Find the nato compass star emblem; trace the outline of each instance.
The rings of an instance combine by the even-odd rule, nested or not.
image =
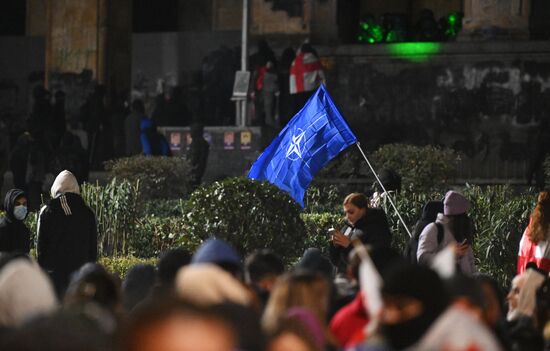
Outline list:
[[[295,161],[302,158],[304,143],[305,131],[299,128],[298,128],[293,136],[292,136],[290,144],[287,149],[286,154],[286,158]]]

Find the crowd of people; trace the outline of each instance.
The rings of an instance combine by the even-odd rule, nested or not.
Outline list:
[[[191,126],[192,140],[187,155],[193,168],[194,183],[199,183],[204,173],[209,152],[209,145],[203,137],[203,124],[192,123],[192,116],[176,96],[182,95],[180,89],[167,89],[158,95],[151,114],[146,114],[144,102],[138,98],[126,107],[124,97],[117,98],[107,98],[105,86],[97,85],[81,107],[77,116],[67,116],[65,112],[65,93],[60,90],[56,91],[53,100],[50,92],[39,84],[33,91],[33,102],[31,111],[25,123],[8,125],[0,121],[0,190],[3,186],[4,174],[8,170],[12,172],[14,186],[25,191],[27,195],[28,205],[31,210],[37,210],[53,176],[64,170],[70,170],[75,176],[79,185],[88,180],[90,171],[103,169],[103,162],[110,159],[140,155],[151,156],[171,156],[170,146],[164,135],[157,130],[157,126]]]
[[[518,270],[505,301],[504,291],[493,277],[477,272],[472,249],[475,239],[475,226],[468,214],[470,203],[461,193],[450,190],[443,200],[427,202],[404,255],[391,247],[392,235],[384,211],[371,206],[370,199],[360,193],[349,194],[343,201],[345,225],[329,231],[331,247],[307,249],[298,261],[290,265],[266,247],[242,257],[228,242],[212,237],[192,253],[176,247],[162,254],[157,265],[139,264],[130,268],[122,281],[98,263],[96,216],[80,197],[78,181],[70,171],[62,171],[51,188],[51,201],[40,210],[37,228],[37,259],[30,255],[31,232],[23,222],[28,214],[26,192],[14,188],[6,194],[4,205],[5,214],[0,223],[0,350],[126,350],[133,351],[174,350],[266,350],[270,351],[373,350],[550,350],[550,192],[541,192],[519,245]]]
[[[259,40],[257,50],[250,58],[250,69],[252,73],[252,79],[253,87],[251,96],[254,108],[252,124],[264,126],[277,130],[285,126],[290,119],[301,109],[320,84],[325,83],[325,75],[318,53],[308,41],[301,44],[297,51],[290,47],[286,48],[278,58],[265,40]]]

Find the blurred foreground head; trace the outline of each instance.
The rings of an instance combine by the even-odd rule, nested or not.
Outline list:
[[[507,316],[507,320],[510,321],[516,320],[522,317],[532,317],[535,311],[536,294],[537,290],[543,283],[546,277],[538,271],[533,269],[528,269],[523,273],[516,276],[512,281],[512,286],[507,297],[509,308]]]
[[[435,272],[422,266],[407,264],[398,264],[388,269],[384,275],[384,284],[382,291],[384,306],[381,323],[381,332],[389,345],[398,350],[411,346],[421,338],[430,326],[447,307],[449,303],[449,297],[441,280]]]
[[[237,343],[237,338],[233,329],[223,316],[211,307],[198,307],[176,299],[164,299],[160,301],[155,301],[145,305],[139,306],[132,316],[131,321],[123,334],[121,351],[207,351],[232,351],[236,349]]]
[[[51,282],[46,274],[42,270],[37,263],[25,255],[7,254],[0,254],[0,327],[12,327],[19,326],[27,320],[41,314],[48,313],[54,310],[57,304],[56,298]]]
[[[305,271],[298,271],[283,275],[278,279],[269,299],[262,318],[262,324],[265,330],[270,333],[274,331],[285,317],[288,310],[294,307],[301,307],[306,308],[312,312],[320,323],[326,325],[329,305],[330,289],[330,283],[322,274]]]
[[[198,305],[207,306],[219,304],[227,302],[244,305],[249,305],[251,301],[251,295],[242,283],[229,273],[218,266],[213,264],[199,264],[184,267],[180,269],[177,275],[175,286],[176,294],[181,297]]]

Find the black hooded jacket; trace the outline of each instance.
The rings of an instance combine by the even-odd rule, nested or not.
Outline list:
[[[28,254],[30,250],[30,231],[22,221],[15,218],[13,213],[16,199],[22,196],[26,197],[26,195],[21,189],[13,189],[7,192],[4,202],[4,208],[6,212],[5,216],[0,218],[0,252],[15,252]]]
[[[377,208],[368,208],[365,216],[358,220],[354,225],[347,224],[340,230],[344,234],[348,228],[351,228],[350,239],[359,239],[363,244],[368,245],[374,248],[390,247],[392,238],[391,232],[385,212],[381,209]],[[330,244],[330,258],[333,264],[336,266],[339,273],[346,271],[348,256],[353,247],[351,244],[346,248]]]
[[[41,210],[38,226],[38,244],[37,251],[39,264],[51,274],[60,275],[65,279],[84,264],[88,262],[95,262],[97,258],[97,229],[95,215],[91,209],[87,206],[80,195],[73,193],[67,192],[51,200],[51,202]]]

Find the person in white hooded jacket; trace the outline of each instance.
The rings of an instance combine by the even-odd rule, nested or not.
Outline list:
[[[453,191],[448,191],[444,200],[444,213],[439,213],[435,222],[427,225],[419,236],[419,240],[417,252],[417,259],[418,263],[430,266],[434,257],[441,251],[451,244],[455,244],[455,252],[457,259],[457,265],[461,272],[467,275],[471,275],[477,271],[472,248],[474,232],[474,226],[467,214],[470,207],[469,201],[460,193]],[[438,237],[438,229],[436,224],[442,225],[443,229],[443,236],[440,241]]]
[[[51,202],[40,210],[38,222],[38,241],[37,250],[38,262],[43,269],[50,274],[58,296],[62,297],[69,281],[70,275],[87,262],[95,262],[97,258],[97,226],[94,212],[86,205],[80,194],[79,186],[75,177],[71,172],[64,170],[56,178],[51,189]]]

